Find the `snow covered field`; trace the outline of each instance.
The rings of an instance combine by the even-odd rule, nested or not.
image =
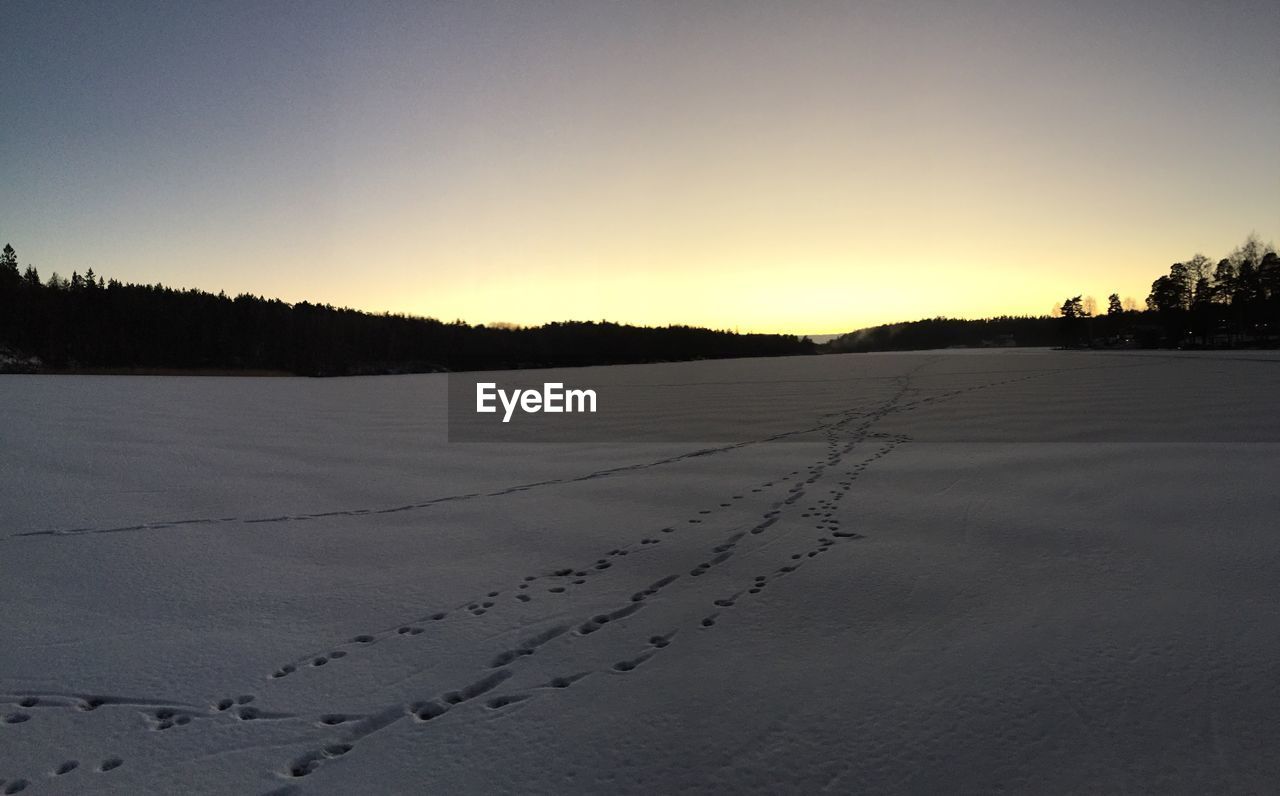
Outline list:
[[[593,377],[663,388],[634,420],[669,432],[691,407],[718,407],[709,443],[448,444],[444,375],[323,380],[0,376],[0,793],[987,792],[1273,792],[1280,779],[1280,357],[1273,353],[1089,353],[1006,351],[832,356],[591,369]]]

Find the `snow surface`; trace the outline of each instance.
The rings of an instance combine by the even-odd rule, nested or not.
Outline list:
[[[713,401],[739,443],[447,444],[444,375],[323,380],[0,376],[0,793],[230,793],[1121,792],[1273,792],[1280,779],[1280,532],[1279,356],[1270,353],[1176,354],[999,351],[835,356],[589,369],[593,378],[666,385],[648,420],[659,432],[681,422],[680,406]],[[752,441],[804,428],[784,442]]]

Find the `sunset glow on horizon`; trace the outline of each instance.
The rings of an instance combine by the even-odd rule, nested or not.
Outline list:
[[[1273,3],[673,3],[559,2],[179,5],[138,2],[58,6],[20,2],[1,11],[11,52],[0,88],[5,117],[0,235],[43,275],[87,270],[118,279],[487,323],[535,324],[571,319],[817,334],[925,317],[1042,314],[1072,294],[1144,299],[1154,277],[1198,251],[1217,260],[1254,230],[1266,241],[1280,234],[1280,46],[1280,7]]]

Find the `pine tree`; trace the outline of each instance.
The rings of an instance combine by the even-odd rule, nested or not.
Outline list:
[[[6,245],[0,256],[0,311],[11,316],[14,310],[12,305],[17,289],[21,282],[21,278],[17,267],[16,254],[11,245]],[[8,324],[9,318],[0,318],[0,329],[4,329]]]
[[[0,284],[8,285],[17,283],[19,276],[17,261],[16,252],[10,244],[6,244],[1,253],[0,251]]]

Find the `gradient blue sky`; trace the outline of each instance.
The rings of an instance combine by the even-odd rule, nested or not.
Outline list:
[[[1098,2],[616,2],[296,3],[0,2],[6,54],[0,76],[0,234],[43,273],[94,270],[118,278],[487,322],[598,318],[816,334],[939,314],[1042,313],[1068,293],[1144,297],[1150,282],[1170,263],[1199,251],[1220,257],[1252,231],[1272,239],[1280,223],[1280,2]]]

